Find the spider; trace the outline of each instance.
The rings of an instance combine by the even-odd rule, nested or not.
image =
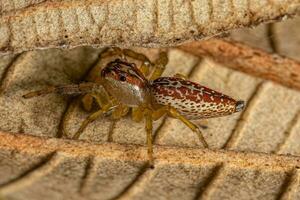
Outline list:
[[[114,119],[118,119],[124,116],[129,112],[129,108],[132,108],[132,119],[137,122],[145,121],[145,127],[147,134],[148,158],[150,167],[154,167],[153,150],[152,143],[153,121],[157,120],[166,114],[171,117],[179,119],[195,133],[205,148],[209,147],[197,125],[190,121],[191,120],[218,117],[241,111],[245,105],[244,101],[234,99],[228,96],[188,80],[182,75],[177,74],[173,77],[161,77],[167,63],[168,59],[166,52],[161,51],[157,60],[151,62],[147,56],[128,49],[113,48],[101,54],[100,59],[118,57],[107,64],[102,70],[98,70],[95,75],[90,81],[77,84],[55,86],[51,86],[42,90],[31,92],[22,96],[26,99],[51,93],[55,93],[67,95],[83,95],[82,102],[85,110],[90,111],[94,99],[100,109],[88,116],[83,122],[78,130],[71,138],[77,140],[88,124],[100,117],[111,114]],[[134,63],[128,62],[126,58],[130,58],[142,62],[139,67]],[[66,133],[65,126],[63,124],[63,132]]]

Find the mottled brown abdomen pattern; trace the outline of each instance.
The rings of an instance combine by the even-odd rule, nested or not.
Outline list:
[[[231,114],[236,112],[236,107],[237,101],[230,97],[218,92],[191,81],[185,80],[180,78],[172,77],[161,77],[151,82],[151,91],[154,99],[157,104],[163,105],[167,105],[171,106],[179,111],[183,115],[189,119],[201,119],[206,118],[217,117]]]

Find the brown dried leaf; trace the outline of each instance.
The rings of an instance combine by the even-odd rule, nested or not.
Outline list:
[[[118,46],[137,46],[152,47],[173,46],[186,41],[205,38],[239,27],[247,27],[273,20],[279,20],[294,15],[299,11],[300,0],[273,1],[259,0],[198,0],[176,0],[158,1],[150,0],[132,1],[117,0],[111,1],[106,0],[64,1],[53,0],[35,1],[18,1],[0,0],[1,7],[0,24],[0,49],[2,54],[11,52],[15,53],[38,48],[61,47],[74,47],[80,45],[92,45],[100,47],[113,45]]]
[[[153,171],[145,167],[147,156],[145,144],[145,133],[143,123],[135,123],[128,117],[114,123],[106,118],[97,120],[86,129],[80,141],[53,138],[58,135],[62,117],[72,101],[60,96],[53,95],[27,100],[22,99],[21,95],[28,91],[44,87],[49,84],[69,83],[73,79],[78,80],[87,69],[95,64],[101,49],[85,48],[76,48],[72,50],[61,50],[55,49],[23,53],[19,57],[7,56],[0,59],[1,86],[0,103],[0,199],[32,200],[49,199],[198,199],[300,199],[299,167],[300,113],[300,92],[229,69],[206,58],[201,59],[176,49],[169,49],[169,62],[165,76],[180,72],[189,75],[192,80],[230,95],[247,101],[247,106],[244,112],[226,117],[207,120],[208,129],[202,131],[213,151],[202,149],[195,135],[177,120],[168,118],[155,124],[155,147],[156,167]],[[279,53],[287,52],[291,44],[293,51],[287,53],[295,56],[295,51],[300,52],[300,47],[292,36],[283,38],[277,27],[291,30],[296,27],[286,24],[276,24],[274,34]],[[87,114],[79,107],[72,112],[68,128],[76,129]],[[262,31],[260,35],[255,35],[258,31],[254,29],[250,34],[253,37],[259,37],[271,44],[268,34]],[[155,57],[157,50],[141,50]],[[243,35],[239,38],[251,38]],[[253,39],[248,41],[258,41]]]

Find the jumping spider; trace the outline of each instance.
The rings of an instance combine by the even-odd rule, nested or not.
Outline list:
[[[22,97],[29,98],[51,93],[68,94],[82,94],[83,107],[89,110],[94,99],[99,106],[99,110],[89,115],[87,119],[83,121],[78,131],[74,134],[73,139],[78,139],[81,134],[88,124],[100,117],[109,113],[116,119],[123,117],[129,112],[129,108],[132,108],[132,120],[139,122],[145,119],[145,126],[147,134],[147,141],[149,161],[150,166],[153,166],[152,132],[152,128],[153,121],[157,120],[166,114],[180,120],[194,132],[196,133],[203,145],[207,148],[208,145],[198,127],[189,120],[219,117],[241,111],[244,107],[244,101],[237,101],[230,97],[196,83],[186,80],[184,76],[165,77],[161,77],[166,65],[168,62],[168,58],[166,52],[160,52],[159,58],[152,63],[146,56],[128,49],[123,49],[116,48],[105,52],[101,55],[100,59],[108,58],[114,56],[120,57],[108,63],[101,71],[97,72],[96,78],[91,81],[78,84],[56,86],[52,86],[45,89],[28,93]],[[143,62],[138,68],[136,64],[128,62],[126,57]],[[106,92],[100,92],[103,86]],[[63,126],[64,132],[66,132],[65,124]]]

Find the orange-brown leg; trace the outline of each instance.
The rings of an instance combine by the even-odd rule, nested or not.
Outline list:
[[[81,125],[77,132],[76,132],[72,138],[74,139],[78,139],[79,137],[87,126],[87,125],[95,120],[100,117],[114,107],[115,105],[107,94],[103,93],[93,93],[89,94],[92,98],[96,100],[96,102],[99,106],[99,110],[93,113],[87,117],[88,118],[84,120]],[[90,103],[90,99],[83,101],[83,104],[88,104]],[[84,107],[88,107],[90,105],[84,105]],[[89,96],[88,98],[90,98]]]
[[[209,147],[202,134],[199,128],[193,123],[180,114],[177,110],[173,108],[169,108],[169,111],[168,109],[169,114],[175,118],[179,119],[181,121],[187,126],[194,132],[196,133],[199,139],[205,148],[208,148]]]
[[[51,86],[44,88],[44,89],[31,92],[28,93],[23,95],[23,98],[31,98],[48,94],[53,93],[55,93],[65,95],[77,95],[86,93],[98,90],[101,86],[99,84],[90,82],[85,82],[87,83],[73,84],[63,85],[55,86]]]
[[[132,108],[132,120],[136,122],[141,122],[144,116],[143,115],[143,109],[139,107],[135,108]]]
[[[154,65],[154,70],[151,75],[149,79],[150,80],[154,80],[160,77],[164,71],[166,66],[168,62],[168,57],[166,52],[160,52],[159,57],[155,62]]]
[[[150,109],[146,109],[144,112],[145,116],[145,126],[147,134],[147,143],[148,151],[149,165],[152,169],[154,167],[153,150],[153,139],[152,135],[153,129],[153,124],[152,113]]]
[[[112,113],[112,118],[115,120],[117,120],[121,118],[126,115],[129,111],[129,107],[123,104],[119,104],[116,108],[115,107]]]
[[[194,132],[196,133],[200,141],[206,149],[207,147],[208,149],[208,145],[203,136],[197,125],[196,125],[187,119],[182,115],[175,109],[171,107],[168,106],[164,106],[152,112],[152,116],[154,120],[156,120],[163,116],[166,113],[171,116],[175,118],[180,120],[181,121],[187,126]]]

